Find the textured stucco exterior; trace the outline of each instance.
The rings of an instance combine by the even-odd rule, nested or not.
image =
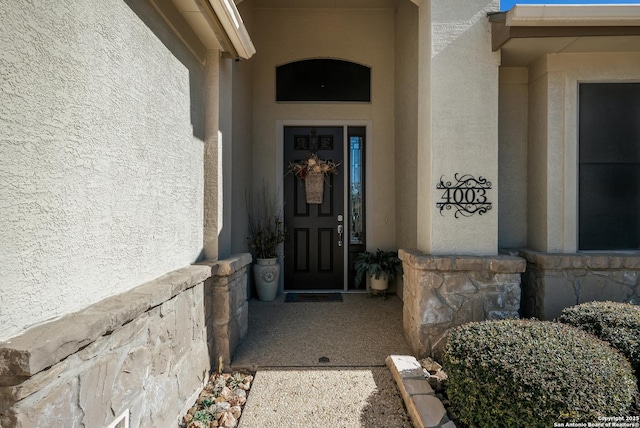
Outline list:
[[[429,93],[430,132],[424,133],[418,144],[427,146],[430,153],[431,175],[429,182],[432,189],[429,207],[431,214],[427,241],[419,239],[418,248],[433,254],[465,254],[488,255],[497,253],[498,218],[497,210],[498,188],[498,76],[499,54],[491,51],[490,27],[486,17],[487,12],[498,10],[498,1],[478,0],[466,1],[431,2],[431,57],[429,69],[430,87]],[[469,174],[489,180],[493,188],[487,192],[488,199],[492,204],[492,209],[483,215],[478,214],[460,219],[454,217],[453,212],[441,213],[435,206],[441,201],[442,193],[434,188],[439,179],[454,180],[454,174]],[[429,7],[429,2],[424,2],[421,7]]]
[[[396,15],[395,36],[395,68],[396,72],[395,89],[395,164],[396,176],[395,203],[397,224],[396,229],[396,243],[398,248],[417,248],[417,175],[418,171],[417,146],[418,118],[416,113],[418,109],[418,31],[419,11],[417,6],[409,1],[399,2]]]
[[[417,142],[417,172],[416,176],[417,186],[416,202],[417,208],[417,216],[416,247],[426,252],[430,250],[431,237],[432,209],[431,203],[432,195],[432,170],[431,131],[432,127],[431,114],[431,43],[432,38],[431,23],[431,12],[430,3],[424,2],[419,5],[418,12],[418,99],[418,106],[417,113],[418,119]]]
[[[499,109],[499,146],[498,157],[499,161],[498,214],[499,223],[498,238],[498,248],[521,248],[527,246],[527,166],[528,122],[528,69],[524,67],[500,67]]]
[[[146,1],[107,0],[101,2],[68,0],[53,3],[7,2],[0,4],[0,205],[0,340],[5,339],[38,322],[81,308],[197,260],[202,247],[203,163],[203,103],[201,66],[169,32]]]
[[[247,200],[246,195],[250,192],[253,174],[252,162],[253,136],[252,126],[253,120],[253,92],[252,79],[253,65],[252,61],[236,61],[227,60],[231,63],[233,72],[231,85],[232,89],[232,104],[223,106],[220,108],[230,108],[232,113],[232,138],[231,147],[232,169],[231,174],[232,180],[229,198],[231,199],[230,206],[225,205],[225,223],[223,227],[230,229],[231,239],[230,255],[248,251],[247,241],[248,231],[247,222],[248,210],[246,204]],[[238,5],[239,10],[242,15],[244,23],[248,30],[252,33],[253,11],[244,2]]]

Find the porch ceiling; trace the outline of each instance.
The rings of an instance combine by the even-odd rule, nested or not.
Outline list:
[[[337,9],[368,9],[395,8],[399,0],[253,0],[252,3],[256,8],[312,8]]]
[[[489,15],[492,26],[492,41],[493,51],[501,49],[503,66],[526,66],[547,53],[625,52],[640,52],[640,5],[599,5],[593,6],[579,5],[565,6],[543,5],[514,6],[510,11]]]

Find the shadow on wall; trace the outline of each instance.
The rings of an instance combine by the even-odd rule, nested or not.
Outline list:
[[[189,73],[190,95],[190,114],[194,137],[204,142],[205,138],[204,119],[204,114],[205,110],[204,105],[205,100],[204,95],[204,70],[203,65],[199,63],[170,31],[159,15],[149,2],[144,0],[123,0],[138,17],[176,58],[185,66]]]

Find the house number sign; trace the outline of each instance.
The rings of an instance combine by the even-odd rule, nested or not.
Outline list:
[[[468,174],[461,175],[456,173],[454,176],[454,181],[445,181],[442,175],[440,182],[435,185],[438,190],[442,190],[441,201],[435,205],[439,209],[442,216],[444,210],[455,210],[454,214],[455,218],[460,218],[460,216],[469,217],[477,213],[481,215],[492,209],[492,204],[488,199],[487,191],[492,188],[491,182],[481,176],[477,178]]]

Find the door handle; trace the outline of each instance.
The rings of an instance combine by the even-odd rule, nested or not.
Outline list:
[[[337,232],[339,236],[338,246],[341,247],[343,244],[343,225],[338,225],[337,228]]]

